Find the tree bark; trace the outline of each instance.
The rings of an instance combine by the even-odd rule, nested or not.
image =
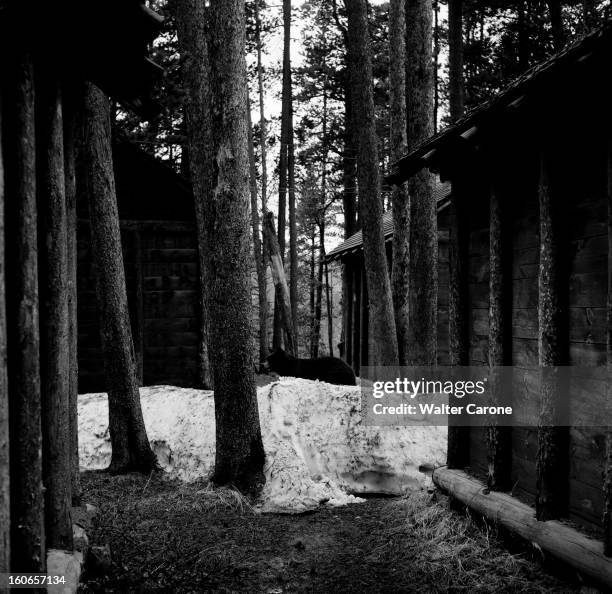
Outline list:
[[[156,458],[150,447],[141,410],[134,350],[130,326],[124,268],[112,157],[109,102],[102,92],[92,84],[87,84],[85,94],[83,158],[86,164],[86,189],[89,205],[92,253],[96,274],[96,288],[100,321],[101,338],[109,403],[109,423],[112,451],[112,456],[109,471],[115,473],[123,473],[131,471],[148,472],[158,468]]]
[[[52,76],[41,72],[37,79],[37,157],[40,265],[39,270],[41,328],[40,346],[41,358],[41,386],[43,453],[43,482],[45,486],[45,519],[46,541],[48,548],[71,550],[73,545],[70,486],[71,482],[69,400],[69,356],[70,352],[69,329],[66,196],[65,187],[62,97],[59,81]]]
[[[562,15],[562,2],[559,0],[547,0],[549,11],[554,48],[558,51],[562,49],[565,43],[565,34]]]
[[[469,366],[469,319],[468,315],[469,299],[468,269],[469,259],[469,221],[467,207],[468,198],[464,180],[457,176],[452,181],[452,189],[450,209],[450,243],[449,258],[450,262],[449,305],[449,348],[450,362],[452,366]],[[459,426],[453,423],[453,419],[449,416],[448,439],[448,456],[447,463],[450,468],[465,468],[469,462],[469,427]]]
[[[333,290],[330,284],[330,279],[328,263],[325,260],[325,249],[323,252],[323,257],[325,269],[325,285],[326,297],[327,319],[328,341],[329,356],[334,356],[333,313]]]
[[[209,349],[210,337],[210,319],[207,294],[209,281],[206,276],[206,233],[205,204],[209,199],[213,190],[212,186],[214,159],[210,109],[211,102],[208,84],[208,50],[206,38],[206,28],[207,18],[205,4],[202,0],[177,0],[176,9],[177,32],[183,61],[183,77],[187,90],[188,98],[186,104],[187,132],[190,158],[189,162],[195,198],[195,209],[198,237],[199,275],[200,287],[200,343],[199,350],[200,372],[200,381],[203,389],[211,389],[213,385],[213,376],[211,366]]]
[[[348,0],[346,4],[348,17],[349,62],[351,66],[351,86],[356,130],[359,130],[357,166],[364,251],[367,282],[370,292],[370,344],[371,350],[370,365],[397,365],[399,360],[397,340],[390,280],[387,265],[384,235],[382,224],[382,203],[380,195],[379,164],[374,112],[371,54],[367,17],[367,0]]]
[[[0,140],[0,574],[10,572],[10,496],[9,433],[9,407],[6,356],[7,332],[6,322],[5,281],[4,222],[4,165],[2,145]],[[0,88],[0,130],[2,130],[3,120],[2,94]]]
[[[256,490],[263,482],[264,453],[259,420],[253,364],[253,353],[250,322],[251,302],[250,289],[249,200],[247,106],[247,84],[245,55],[245,24],[244,3],[240,0],[212,0],[210,4],[211,23],[210,32],[210,91],[215,163],[212,194],[206,205],[205,219],[208,223],[207,270],[210,281],[209,300],[211,319],[211,358],[213,366],[215,390],[216,456],[213,481],[220,484],[233,484],[244,490]]]
[[[493,372],[490,384],[493,405],[510,405],[508,391],[503,379],[500,367],[512,365],[511,349],[512,345],[512,247],[511,222],[508,204],[508,195],[503,183],[509,181],[497,171],[490,189],[489,259],[490,264],[489,287],[489,363]],[[487,485],[492,490],[505,491],[511,488],[512,443],[510,427],[501,427],[493,422],[489,424],[487,436],[488,444],[488,468]]]
[[[391,277],[395,318],[398,342],[399,365],[407,365],[409,357],[409,279],[410,233],[410,202],[406,186],[402,184],[392,188],[392,205],[394,232],[393,237],[393,252]],[[390,64],[389,78],[390,82],[390,128],[391,162],[397,161],[407,153],[406,84],[406,45],[405,0],[391,0],[389,12]]]
[[[255,5],[256,27],[257,65],[259,115],[260,126],[259,137],[261,164],[261,195],[262,217],[267,211],[268,186],[267,163],[267,129],[265,115],[265,101],[262,56],[261,21],[259,9],[259,0],[256,0]],[[266,292],[265,319],[261,318],[259,322],[265,322],[264,326],[261,326],[261,331],[264,335],[266,352],[264,358],[267,356],[268,340],[268,325],[269,309]],[[262,241],[262,265],[266,274],[268,260],[267,245],[265,241]]]
[[[325,252],[324,244],[325,236],[325,213],[321,213],[321,219],[318,224],[319,230],[319,249],[315,290],[314,322],[311,352],[311,357],[315,358],[319,356],[319,350],[321,334],[322,301],[323,287],[323,275]]]
[[[536,515],[539,520],[557,519],[564,516],[568,504],[569,466],[569,432],[567,426],[563,426],[564,410],[567,404],[561,393],[561,386],[554,368],[567,364],[567,326],[565,318],[567,314],[566,294],[569,282],[564,273],[564,261],[562,250],[566,240],[563,230],[562,196],[560,192],[561,185],[558,176],[560,164],[559,154],[554,146],[548,145],[541,148],[540,161],[539,204],[540,210],[540,253],[538,287],[538,330],[539,364],[541,368],[540,393],[540,413],[538,427],[538,449],[536,465]],[[545,368],[553,368],[550,372]]]
[[[9,375],[9,415],[11,518],[11,572],[43,572],[46,567],[44,536],[40,378],[38,270],[35,147],[35,114],[33,68],[31,56],[22,54],[16,57],[8,76],[7,93],[4,99],[6,211],[7,321],[7,360]]]
[[[259,324],[259,365],[263,363],[268,355],[267,334],[267,317],[268,313],[267,300],[266,263],[262,258],[262,243],[260,235],[260,226],[258,206],[257,176],[255,159],[250,107],[250,100],[247,109],[248,141],[249,167],[250,174],[251,218],[253,241],[253,248],[257,278],[258,286]]]
[[[434,43],[434,121],[433,126],[434,130],[434,134],[437,134],[439,127],[440,95],[439,75],[440,57],[440,34],[439,17],[440,9],[438,0],[434,0],[433,6],[434,12],[434,23],[433,27]]]
[[[607,264],[608,274],[607,300],[606,358],[608,379],[606,388],[609,403],[612,398],[612,355],[612,140],[608,140],[607,153],[607,212],[608,218],[607,222],[608,234],[608,260]],[[612,558],[612,423],[606,427],[606,443],[603,486],[604,496],[603,528],[604,534],[604,554]]]
[[[448,18],[449,22],[449,102],[451,122],[455,122],[463,115],[464,109],[464,76],[463,71],[464,65],[463,42],[463,0],[449,0],[448,8],[449,14]]]
[[[437,250],[438,246],[437,227],[437,207],[433,190],[432,177],[426,169],[422,169],[409,180],[408,186],[411,204],[410,223],[410,286],[419,288],[409,292],[409,363],[413,365],[434,366],[437,362]],[[431,136],[433,131],[432,64],[432,0],[406,0],[406,27],[408,32],[406,46],[407,84],[406,98],[408,118],[407,140],[409,150]],[[368,287],[373,288],[373,284],[368,278]]]
[[[74,87],[66,87],[63,96],[64,118],[64,141],[67,247],[67,282],[69,329],[69,373],[68,383],[69,399],[69,408],[68,412],[69,424],[71,486],[72,506],[80,506],[81,489],[79,465],[78,428],[78,334],[77,311],[77,210],[76,163],[76,135],[79,124],[78,111],[83,106]]]

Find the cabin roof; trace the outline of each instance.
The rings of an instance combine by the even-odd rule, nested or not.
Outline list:
[[[361,250],[363,245],[363,239],[362,232],[359,231],[347,239],[328,254],[325,259],[329,262],[343,258]],[[451,191],[451,184],[448,182],[436,182],[434,191],[439,211],[446,207]],[[393,221],[392,210],[383,214],[383,229],[386,243],[393,238]]]
[[[27,49],[43,64],[45,71],[52,71],[72,83],[84,80],[92,82],[123,105],[145,117],[152,117],[158,113],[160,107],[150,97],[153,84],[161,77],[164,70],[147,57],[148,46],[160,33],[164,19],[145,5],[144,0],[107,0],[102,7],[99,3],[83,0],[61,0],[57,2],[38,3],[33,0],[0,0],[0,35],[3,51],[10,54],[16,48]]]
[[[470,139],[529,105],[533,97],[538,97],[542,105],[547,104],[541,101],[542,96],[556,92],[555,84],[564,80],[575,66],[581,67],[597,56],[609,56],[612,40],[612,19],[609,19],[603,26],[571,43],[550,58],[534,66],[512,82],[499,94],[469,111],[455,123],[447,127],[418,146],[391,166],[391,172],[385,179],[387,183],[396,185],[404,182],[425,166],[435,171],[440,171],[437,167],[441,159],[447,158],[458,150],[462,150]]]

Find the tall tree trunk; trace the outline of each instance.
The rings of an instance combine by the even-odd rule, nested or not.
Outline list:
[[[4,98],[4,146],[6,197],[6,237],[7,361],[8,365],[11,517],[11,572],[43,572],[46,567],[44,539],[40,378],[38,270],[35,145],[35,117],[33,69],[31,56],[22,54],[15,58],[7,77],[7,93]]]
[[[554,48],[558,51],[562,49],[565,43],[565,34],[562,15],[562,2],[559,0],[547,0],[550,16],[550,21],[552,33]]]
[[[94,85],[87,83],[85,93],[83,158],[85,162],[86,188],[89,206],[92,252],[96,275],[96,286],[109,406],[109,423],[112,451],[109,472],[122,473],[132,471],[149,472],[157,468],[157,462],[148,440],[141,409],[135,357],[130,325],[112,157],[109,102],[106,96]]]
[[[413,365],[435,365],[437,356],[437,249],[438,245],[437,230],[437,207],[433,190],[432,177],[427,170],[423,169],[410,179],[408,187],[411,200],[410,227],[410,286],[419,288],[410,292],[409,317],[410,336],[409,341],[409,363]],[[432,62],[432,0],[406,0],[406,27],[407,31],[406,52],[406,99],[408,118],[407,140],[409,150],[431,136],[433,131]],[[368,278],[368,288],[373,287]]]
[[[279,166],[279,192],[278,215],[278,240],[281,256],[284,262],[285,252],[286,213],[288,182],[288,168],[292,102],[291,94],[292,90],[290,49],[291,45],[291,0],[283,0],[283,37],[284,41],[283,56],[282,95],[281,130]],[[274,322],[273,345],[275,349],[281,345],[283,320],[282,313],[282,304],[280,300],[280,295],[276,292]]]
[[[206,259],[205,246],[207,242],[206,233],[205,205],[212,192],[212,186],[214,158],[211,125],[209,89],[206,82],[208,78],[208,49],[206,39],[206,15],[205,2],[198,0],[177,0],[176,9],[176,17],[179,42],[183,59],[183,79],[186,84],[188,96],[186,108],[187,132],[190,158],[189,162],[195,198],[195,205],[198,239],[200,295],[200,344],[199,348],[200,380],[203,388],[208,389],[213,388],[213,376],[211,366],[209,349],[210,337],[210,319],[207,294],[209,282],[206,276]]]
[[[402,184],[392,188],[392,206],[394,227],[392,269],[391,273],[395,321],[397,333],[399,361],[400,365],[406,365],[408,361],[409,343],[409,294],[410,202],[406,186]],[[406,52],[405,39],[406,35],[405,0],[391,0],[389,12],[390,64],[389,78],[390,82],[390,111],[391,115],[390,128],[391,161],[395,162],[405,155],[407,150],[406,87]]]
[[[250,101],[248,101],[247,115],[248,133],[248,145],[250,180],[251,212],[251,219],[253,239],[253,247],[257,278],[258,286],[259,321],[259,364],[263,363],[268,355],[267,334],[267,317],[268,313],[267,302],[266,263],[262,258],[262,244],[260,234],[260,225],[258,208],[257,176],[255,159],[250,107]]]
[[[41,387],[43,451],[43,480],[45,487],[45,517],[46,543],[49,548],[71,550],[73,545],[70,486],[71,482],[69,400],[69,327],[66,199],[65,190],[62,96],[59,81],[49,74],[40,71],[37,80],[37,182],[39,217],[39,272],[41,325]]]
[[[310,238],[310,272],[309,295],[309,309],[310,331],[309,335],[310,343],[310,354],[312,358],[315,348],[315,330],[316,326],[315,321],[316,283],[316,231],[316,226],[313,225],[312,234]]]
[[[267,162],[267,128],[265,116],[265,100],[262,55],[261,24],[261,20],[259,8],[259,0],[256,0],[255,4],[256,26],[257,66],[259,115],[260,126],[259,137],[261,164],[261,197],[262,217],[267,211],[268,185]],[[262,261],[265,273],[267,270],[269,256],[267,250],[267,241],[262,241]],[[268,325],[269,309],[266,292],[266,308],[265,331],[262,329],[266,342],[266,355],[267,357],[268,337]]]
[[[259,421],[253,363],[250,317],[251,305],[249,265],[250,260],[247,104],[247,83],[245,55],[245,24],[244,3],[240,0],[212,0],[210,4],[211,23],[210,32],[210,90],[213,138],[216,165],[212,182],[214,189],[206,206],[205,220],[208,224],[206,251],[210,286],[209,303],[211,318],[211,358],[213,366],[215,390],[216,456],[213,480],[221,484],[233,484],[244,490],[257,489],[263,481],[264,452]]]
[[[10,491],[9,440],[9,408],[6,357],[6,345],[7,337],[5,299],[5,257],[4,250],[4,168],[2,143],[0,138],[0,574],[9,573],[10,569]],[[2,96],[0,88],[0,130],[2,130],[3,119]]]
[[[355,109],[354,120],[359,142],[358,148],[357,169],[360,199],[360,211],[363,230],[364,257],[369,294],[371,355],[369,359],[370,365],[393,365],[398,363],[398,349],[390,281],[387,264],[382,219],[382,204],[380,196],[379,164],[374,112],[371,54],[367,17],[367,0],[347,0],[349,52],[350,56],[352,100]]]
[[[77,126],[79,126],[78,111],[78,92],[75,87],[66,87],[63,96],[64,118],[64,145],[67,236],[67,283],[69,327],[69,379],[69,408],[68,415],[69,419],[71,483],[72,506],[80,506],[81,488],[79,466],[78,425],[78,335],[77,312],[77,200],[76,173],[76,144]]]
[[[434,0],[433,8],[434,6],[434,56],[434,133],[437,133],[439,128],[440,95],[439,82],[440,50],[440,38],[439,15],[440,9],[438,0]]]
[[[448,10],[449,12],[449,92],[450,114],[451,122],[455,122],[463,115],[464,109],[464,76],[463,69],[464,65],[463,38],[463,0],[449,0]]]
[[[314,324],[311,356],[314,358],[319,356],[319,351],[321,328],[322,306],[323,278],[323,272],[325,253],[324,243],[325,233],[325,223],[324,219],[325,215],[323,211],[322,217],[319,223],[319,250],[315,288]]]
[[[325,269],[325,287],[326,295],[328,342],[329,355],[334,357],[334,350],[333,319],[333,290],[330,284],[330,279],[328,263],[325,260],[325,248],[322,253]]]

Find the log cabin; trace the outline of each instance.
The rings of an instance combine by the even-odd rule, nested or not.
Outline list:
[[[139,0],[109,0],[102,11],[97,3],[68,0],[51,3],[36,3],[19,0],[0,0],[0,296],[0,577],[12,573],[46,573],[48,553],[74,550],[71,502],[78,461],[74,444],[76,433],[76,213],[74,124],[84,82],[93,83],[119,103],[147,118],[159,108],[151,98],[152,86],[162,70],[146,56],[149,45],[159,33],[163,19]]]
[[[164,163],[123,139],[114,144],[113,155],[131,325],[141,385],[166,384],[191,387],[198,385],[198,346],[200,339],[197,242],[195,224],[194,201],[190,183]],[[87,201],[78,199],[78,315],[79,393],[105,390],[95,289],[95,275],[92,266]]]
[[[326,259],[328,263],[337,262],[343,267],[345,282],[345,291],[343,313],[343,338],[340,347],[341,355],[359,376],[361,366],[368,366],[368,327],[369,323],[368,308],[368,293],[365,278],[362,231],[358,231],[327,254]],[[438,304],[438,361],[440,365],[448,364],[448,209],[450,202],[451,183],[435,182],[434,187],[434,197],[438,205],[438,273],[439,281]],[[392,211],[388,211],[383,216],[383,226],[388,266],[391,271],[393,227]]]
[[[399,185],[425,167],[452,184],[449,220],[450,263],[449,324],[451,364],[464,366],[484,365],[545,368],[555,366],[608,367],[612,365],[611,337],[612,333],[612,129],[609,108],[612,93],[605,74],[612,64],[612,26],[611,22],[523,74],[499,95],[475,109],[395,163],[386,182]],[[609,588],[612,584],[612,564],[605,556],[611,553],[612,468],[611,419],[601,415],[599,426],[552,426],[549,414],[569,404],[543,385],[526,400],[539,422],[529,427],[448,427],[448,466],[434,471],[434,482],[490,519],[500,522]],[[582,403],[571,401],[568,406],[575,412]],[[596,397],[586,393],[585,402]]]

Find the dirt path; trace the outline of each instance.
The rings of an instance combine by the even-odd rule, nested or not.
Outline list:
[[[556,592],[575,591],[567,585],[547,575],[538,565],[507,553],[491,534],[477,528],[467,519],[448,511],[443,503],[431,502],[431,496],[424,495],[407,499],[370,499],[365,503],[335,509],[323,507],[315,513],[298,516],[260,515],[230,491],[213,492],[205,485],[184,485],[156,476],[149,479],[141,476],[113,477],[87,472],[83,478],[86,500],[100,508],[91,537],[92,545],[111,544],[113,566],[103,574],[87,574],[83,592],[241,592],[247,593],[444,592]]]

